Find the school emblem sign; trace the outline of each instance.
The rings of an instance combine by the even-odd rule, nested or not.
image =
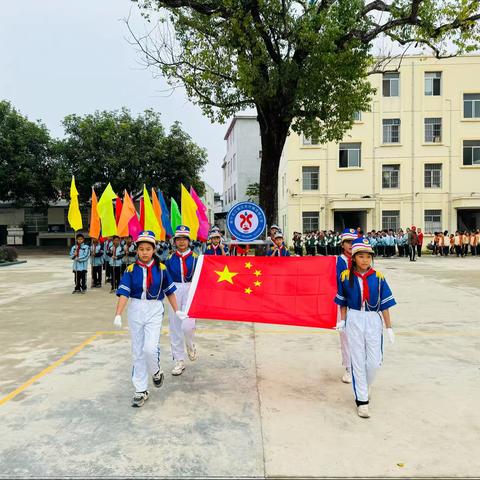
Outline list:
[[[265,214],[259,206],[252,202],[240,202],[232,207],[227,214],[227,227],[231,235],[240,241],[247,242],[255,240],[265,231],[266,225],[266,219]]]

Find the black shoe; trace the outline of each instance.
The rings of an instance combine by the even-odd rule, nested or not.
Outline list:
[[[160,388],[162,386],[164,379],[164,372],[161,370],[160,369],[157,373],[152,376],[152,378],[154,385],[156,388]]]
[[[80,291],[81,294],[85,294],[86,293],[86,289]]]
[[[80,291],[81,290],[74,289],[72,292],[72,294],[79,293]]]
[[[136,407],[137,408],[142,407],[149,396],[149,392],[147,391],[143,391],[145,392],[136,392],[132,400],[132,407]]]

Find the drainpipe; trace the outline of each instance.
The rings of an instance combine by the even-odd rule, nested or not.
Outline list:
[[[452,212],[452,194],[451,196],[452,188],[452,99],[445,99],[449,104],[449,129],[448,162],[448,181],[447,204],[447,223],[449,232],[455,231],[457,229],[453,227]]]
[[[412,94],[411,103],[411,133],[412,137],[411,148],[411,194],[412,198],[411,209],[411,225],[415,225],[414,215],[415,207],[415,147],[415,87],[414,77],[415,73],[415,67],[413,58],[411,64],[412,68],[411,85]]]

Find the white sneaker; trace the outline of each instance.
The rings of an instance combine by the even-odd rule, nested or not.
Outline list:
[[[347,369],[346,369],[342,377],[342,382],[348,384],[352,383],[352,379],[351,372]]]
[[[183,360],[177,360],[174,365],[173,370],[172,368],[171,374],[175,376],[178,376],[182,374],[185,368],[185,364]]]
[[[192,347],[189,347],[187,344],[186,347],[188,356],[190,360],[191,361],[195,361],[197,358],[197,354],[196,345],[192,343]]]
[[[365,418],[369,418],[370,416],[369,412],[368,405],[361,405],[357,407],[357,412],[359,417]]]

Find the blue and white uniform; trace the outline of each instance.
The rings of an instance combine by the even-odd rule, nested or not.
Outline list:
[[[176,288],[176,297],[179,310],[186,311],[188,296],[192,279],[199,256],[188,248],[185,252],[176,251],[169,255],[165,263],[168,272],[173,281]],[[177,317],[174,311],[170,304],[169,309],[170,335],[171,345],[173,359],[176,361],[185,361],[185,346],[190,349],[194,349],[194,338],[196,322],[194,318],[189,317],[183,320]]]
[[[129,265],[121,278],[119,287],[116,292],[118,296],[124,296],[131,299],[127,311],[129,328],[131,336],[133,361],[132,380],[136,392],[143,392],[147,390],[148,384],[148,376],[157,373],[160,369],[160,352],[159,341],[164,311],[163,301],[164,297],[172,294],[177,290],[165,266],[160,263],[158,267],[153,260],[145,266],[139,262]],[[150,285],[147,284],[150,273]]]
[[[99,267],[103,266],[104,260],[104,251],[102,245],[98,243],[94,245],[92,244],[90,247],[90,262],[93,268],[94,267]]]
[[[345,328],[350,354],[352,380],[355,397],[357,405],[368,404],[368,388],[373,382],[375,375],[383,360],[383,318],[381,312],[388,309],[396,304],[394,297],[384,277],[381,273],[372,268],[363,274],[356,272],[353,278],[350,277],[350,270],[345,270],[341,273],[338,283],[338,291],[334,301],[340,306],[348,307]],[[366,251],[373,252],[370,243],[365,238],[360,238],[352,242],[352,255],[359,251]],[[371,250],[361,250],[361,244]]]
[[[281,245],[280,248],[275,248],[273,247],[267,251],[266,256],[278,257],[278,256],[282,257],[286,257],[290,256],[290,254],[287,248],[283,245]]]
[[[229,255],[228,249],[227,246],[220,244],[217,245],[209,244],[205,250],[204,255],[222,255],[222,248],[223,250],[225,255]]]
[[[90,250],[88,245],[84,243],[80,245],[77,244],[71,247],[70,256],[73,260],[72,270],[75,272],[87,271],[88,267],[88,261],[90,254]],[[78,256],[76,255],[78,251]]]

